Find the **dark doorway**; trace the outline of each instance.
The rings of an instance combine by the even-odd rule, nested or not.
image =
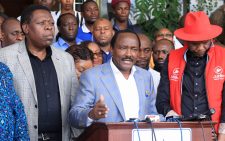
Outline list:
[[[0,5],[1,3],[4,9],[5,13],[6,14],[11,17],[16,17],[20,16],[22,11],[24,11],[22,10],[28,6],[28,5],[33,4],[33,1],[35,0],[0,0]],[[52,9],[54,10],[58,10],[58,0],[57,0],[54,8]]]
[[[18,17],[20,15],[24,8],[33,3],[33,1],[31,0],[0,0],[0,2],[2,5],[5,11],[5,15],[6,14],[11,17]]]

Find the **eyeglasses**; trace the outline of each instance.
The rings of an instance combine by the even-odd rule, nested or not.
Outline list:
[[[93,53],[93,55],[98,57],[102,57],[102,52],[100,51],[101,52],[97,52]]]
[[[173,36],[172,34],[168,33],[166,34],[157,34],[156,37],[165,37],[169,38]]]

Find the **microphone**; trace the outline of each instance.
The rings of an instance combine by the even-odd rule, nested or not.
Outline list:
[[[180,121],[182,120],[183,116],[168,116],[167,118],[166,116],[166,121],[169,122],[177,122],[177,120]]]
[[[205,113],[207,114],[200,114],[198,117],[198,119],[211,119],[211,114],[212,116],[215,112],[215,110],[216,109],[212,108],[210,109]]]
[[[157,119],[158,120],[159,118],[160,120],[159,115],[146,115],[145,118],[145,122],[150,124],[152,132],[152,136],[151,134],[152,137],[152,141],[155,141],[153,140],[157,141],[156,138],[156,136],[152,122]]]
[[[215,110],[216,109],[212,108],[208,110],[204,113],[202,114],[192,114],[189,116],[188,117],[182,116],[181,120],[184,121],[196,121],[210,119],[211,118],[211,114],[212,116],[215,112]]]
[[[128,118],[130,119],[126,121],[129,122],[133,122],[134,126],[137,130],[138,137],[139,141],[142,141],[140,139],[140,135],[139,131],[138,122],[140,122],[140,119],[136,118]]]
[[[213,136],[213,140],[218,141],[216,131],[215,133],[215,129],[212,123],[211,119],[211,115],[212,115],[216,112],[214,108],[209,109],[207,112],[206,112],[203,114],[199,114],[198,116],[198,120],[201,125],[203,134],[204,141],[205,139],[205,134],[203,128],[203,126],[201,122],[203,120],[208,120],[210,123]]]
[[[128,118],[130,119],[125,121],[127,122],[141,122],[141,120],[137,118]]]
[[[150,119],[151,122],[157,122],[161,121],[160,118],[160,116],[158,115],[145,115],[145,120],[147,123]]]

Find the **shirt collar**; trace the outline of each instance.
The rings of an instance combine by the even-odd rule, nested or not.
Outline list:
[[[52,55],[52,50],[50,46],[49,46],[47,47],[46,48],[46,55],[45,59],[47,59],[51,57]],[[37,57],[30,52],[27,45],[27,40],[25,37],[25,44],[27,52],[29,57],[32,57],[39,58]]]
[[[112,57],[110,60],[110,65],[112,69],[114,75],[115,74],[121,74],[122,75],[121,71],[116,67],[112,60]],[[129,77],[134,75],[134,74],[136,70],[135,66],[132,66],[130,75],[129,76]]]
[[[83,32],[86,33],[90,33],[90,31],[84,23],[82,26],[83,27],[81,27]]]
[[[120,29],[118,25],[116,23],[115,17],[112,21],[113,27],[116,31],[119,31]],[[130,20],[128,19],[127,25],[127,29],[132,29],[132,24]]]
[[[187,49],[184,54],[184,59],[186,63],[187,61],[187,54],[189,49]],[[209,51],[211,47],[212,48],[215,46],[213,45],[209,48],[208,52]],[[209,58],[208,57],[208,53],[207,56],[207,62]]]
[[[50,46],[46,48],[46,56],[44,60],[51,58],[52,54],[52,50]],[[27,50],[29,57],[35,58],[39,59],[39,58],[31,53],[27,47]]]
[[[60,37],[59,37],[57,42],[59,42],[57,43],[61,46],[67,45],[65,46],[70,46],[65,40]]]
[[[106,52],[102,50],[102,53],[107,55],[111,52]]]

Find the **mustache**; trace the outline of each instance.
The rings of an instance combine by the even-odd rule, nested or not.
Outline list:
[[[158,61],[163,61],[165,59],[161,58],[158,58]]]
[[[135,60],[131,57],[125,57],[121,59],[123,60],[121,61],[129,61],[133,62]]]

